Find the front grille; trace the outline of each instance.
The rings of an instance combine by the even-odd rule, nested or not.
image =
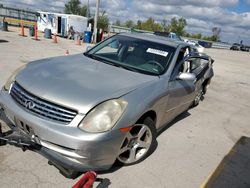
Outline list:
[[[76,111],[64,107],[44,100],[30,93],[23,88],[16,82],[12,85],[11,89],[10,94],[15,101],[16,102],[24,108],[25,110],[37,115],[38,116],[42,118],[53,120],[61,123],[68,124],[73,120],[77,113]]]

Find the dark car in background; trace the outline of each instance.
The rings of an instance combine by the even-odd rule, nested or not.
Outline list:
[[[230,48],[230,50],[242,51],[249,52],[250,51],[250,47],[242,44],[234,43]]]
[[[241,50],[241,45],[237,43],[234,43],[230,48],[230,50],[234,50],[239,51]]]
[[[250,49],[248,49],[250,48],[244,45],[241,45],[240,50],[242,51],[249,52]]]

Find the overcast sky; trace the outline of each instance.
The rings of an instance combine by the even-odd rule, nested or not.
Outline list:
[[[164,19],[170,20],[173,17],[186,17],[188,25],[186,31],[193,33],[197,33],[200,32],[205,35],[212,35],[211,29],[216,26],[222,28],[221,39],[225,41],[238,42],[242,39],[244,43],[250,44],[250,0],[173,0],[101,0],[101,10],[106,10],[112,22],[114,22],[119,19],[123,22],[129,19],[136,21],[139,19],[143,21],[151,17],[160,22]],[[57,0],[53,1],[49,0],[0,0],[0,4],[22,8],[27,8],[39,10],[57,11],[62,12],[65,4],[68,0]],[[96,0],[89,0],[92,13],[93,15]],[[81,0],[82,3],[86,4],[88,0]]]

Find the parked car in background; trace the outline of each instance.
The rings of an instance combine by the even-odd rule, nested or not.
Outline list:
[[[44,156],[64,174],[68,176],[73,173],[80,171],[109,169],[117,160],[124,165],[135,164],[142,161],[152,153],[156,142],[157,132],[163,129],[165,125],[192,106],[197,106],[206,92],[213,75],[213,59],[205,54],[200,54],[194,46],[180,41],[153,35],[149,37],[144,34],[127,33],[116,35],[105,40],[83,54],[50,58],[32,62],[18,69],[7,81],[0,93],[0,105],[1,119],[13,130],[8,133],[0,134],[0,141],[37,152]]]
[[[176,33],[170,32],[154,32],[155,35],[166,37],[177,40],[182,41],[183,41],[180,36],[179,37]]]
[[[230,48],[230,50],[234,50],[239,51],[241,50],[241,45],[237,43],[234,43]]]
[[[250,51],[250,47],[242,44],[234,43],[230,48],[230,50],[243,51],[249,52]]]
[[[241,52],[242,51],[249,52],[250,50],[248,49],[250,48],[242,44],[240,47]]]

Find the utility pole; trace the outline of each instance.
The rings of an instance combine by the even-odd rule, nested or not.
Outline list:
[[[87,15],[86,15],[89,20],[90,17],[89,4],[89,0],[88,0],[87,5]]]
[[[97,40],[97,23],[99,15],[99,10],[100,0],[96,0],[96,9],[94,23],[94,33],[93,40],[96,44]]]

